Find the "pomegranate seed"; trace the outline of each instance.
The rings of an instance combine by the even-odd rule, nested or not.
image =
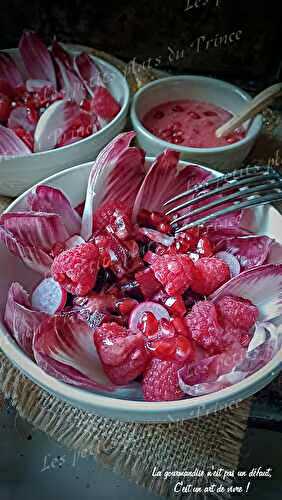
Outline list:
[[[4,94],[0,94],[0,122],[6,122],[8,119],[10,114],[11,108],[11,102],[9,98],[5,95]]]
[[[158,212],[152,212],[150,216],[151,222],[153,225],[157,225],[161,223],[163,220],[163,215]]]
[[[193,358],[193,349],[192,342],[186,337],[188,336],[178,335],[176,338],[176,344],[175,361],[185,361],[189,358]]]
[[[191,118],[197,120],[201,118],[201,116],[197,113],[193,111],[189,111],[188,113],[187,111],[187,115]]]
[[[128,298],[129,299],[125,299],[119,303],[118,302],[118,307],[121,315],[125,316],[129,315],[132,310],[138,305],[138,301],[137,300]]]
[[[190,250],[194,250],[199,240],[199,229],[197,228],[192,228],[182,233],[180,233],[180,234],[176,236],[176,239],[174,244],[175,248],[178,252],[185,253],[189,251]]]
[[[174,337],[176,332],[175,331],[172,321],[162,318],[159,322],[159,334],[161,337],[170,338]]]
[[[183,112],[184,110],[184,109],[181,105],[177,104],[172,107],[172,111],[177,112]]]
[[[142,209],[138,214],[138,223],[140,226],[144,226],[148,227],[151,223],[151,212],[145,209]]]
[[[33,151],[34,143],[33,135],[29,132],[25,131],[22,127],[17,127],[19,128],[14,129],[14,131],[23,142],[29,147],[31,151]]]
[[[87,99],[84,99],[81,104],[81,108],[85,110],[86,111],[90,112],[91,110],[91,100]]]
[[[173,323],[173,325],[176,331],[179,335],[190,337],[190,333],[186,323],[184,319],[182,317],[176,316],[178,317],[174,317],[172,321]]]
[[[163,118],[164,116],[164,112],[160,110],[158,110],[154,113],[153,117],[154,115],[154,118],[159,119]]]
[[[236,137],[233,135],[229,135],[225,137],[227,143],[232,144],[236,142],[237,142]]]
[[[164,339],[166,340],[161,339],[163,340],[158,340],[152,341],[147,343],[147,348],[150,352],[153,357],[156,357],[163,360],[173,360],[176,352],[176,345],[174,339]]]
[[[180,132],[182,133],[181,129],[182,125],[182,124],[178,121],[175,122],[174,121],[171,127],[171,130],[174,132]]]
[[[164,129],[160,132],[160,137],[165,140],[171,139],[170,138],[172,134],[172,130],[168,128]]]
[[[165,300],[164,304],[169,311],[174,315],[179,316],[184,316],[186,313],[186,308],[183,300],[181,295],[177,295],[179,296],[173,296],[169,297]]]
[[[217,113],[213,111],[204,111],[203,113],[204,115],[209,117],[216,116],[217,116]]]
[[[152,312],[148,311],[144,312],[139,322],[138,323],[137,328],[142,331],[143,334],[148,337],[154,336],[157,333],[158,329],[158,321]]]
[[[203,257],[210,257],[212,254],[213,256],[213,248],[211,243],[206,236],[203,236],[203,237],[199,239],[196,250],[197,253]]]
[[[163,233],[167,234],[171,232],[171,228],[170,224],[165,222],[161,222],[161,223],[157,225],[157,230],[158,230]]]
[[[172,137],[171,142],[172,140],[172,143],[176,144],[180,144],[184,142],[184,138],[181,136],[182,137],[177,136],[176,137]]]
[[[38,120],[38,114],[35,108],[33,107],[28,107],[27,110],[27,117],[31,124],[36,124]]]

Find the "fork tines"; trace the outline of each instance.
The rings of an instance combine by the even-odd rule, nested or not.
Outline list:
[[[177,229],[176,233],[198,225],[203,224],[216,217],[230,213],[240,209],[247,208],[270,203],[274,201],[282,200],[282,178],[276,170],[269,166],[249,166],[229,173],[214,179],[214,178],[197,185],[190,189],[168,200],[163,206],[167,206],[182,198],[188,198],[182,203],[167,211],[165,215],[177,214],[179,211],[189,207],[190,211],[179,216],[173,219],[172,225],[188,218],[193,220],[185,225]],[[193,209],[193,205],[205,200],[207,201],[204,205]],[[205,215],[205,211],[216,208],[211,214]],[[209,197],[218,196],[215,200],[208,202]],[[225,203],[229,204],[223,208],[219,207]]]

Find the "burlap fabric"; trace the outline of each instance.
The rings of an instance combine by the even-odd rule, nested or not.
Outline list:
[[[181,471],[198,469],[206,471],[213,466],[217,468],[236,469],[238,465],[240,450],[250,410],[250,399],[211,415],[185,422],[162,424],[150,424],[126,423],[97,416],[78,409],[50,395],[25,377],[4,355],[0,353],[0,389],[4,397],[10,400],[20,415],[31,423],[34,427],[43,431],[60,443],[86,454],[95,455],[97,459],[128,478],[158,494],[173,497],[173,489],[177,479],[165,480],[152,475],[155,466],[157,470]],[[278,146],[274,136],[277,131],[282,135],[280,118],[269,113],[264,135],[254,151],[253,158],[266,162],[275,157]],[[195,487],[211,483],[208,478],[189,478],[189,482]],[[0,197],[0,212],[11,202],[8,198]],[[211,493],[209,498],[228,498],[228,493]],[[201,498],[198,494],[185,494],[186,499]],[[0,393],[0,408],[4,401]],[[262,145],[267,143],[271,144],[267,149]],[[221,481],[213,478],[212,482]],[[225,484],[232,481],[228,479]]]

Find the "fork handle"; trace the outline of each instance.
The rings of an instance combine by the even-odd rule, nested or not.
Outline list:
[[[265,109],[272,101],[274,99],[280,95],[282,95],[282,83],[277,83],[267,88],[260,93],[245,106],[241,112],[237,115],[233,117],[227,122],[221,126],[216,130],[216,136],[219,138],[228,134],[233,131],[247,120],[254,117],[259,113]]]

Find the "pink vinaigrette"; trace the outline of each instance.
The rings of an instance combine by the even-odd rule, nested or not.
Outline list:
[[[153,134],[163,140],[178,145],[197,148],[211,148],[223,146],[237,142],[245,137],[245,132],[243,128],[236,129],[233,133],[221,138],[217,138],[215,134],[216,129],[228,121],[233,115],[228,111],[211,103],[186,99],[188,100],[181,100],[165,102],[154,107],[146,113],[142,121],[145,128]]]

